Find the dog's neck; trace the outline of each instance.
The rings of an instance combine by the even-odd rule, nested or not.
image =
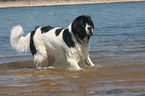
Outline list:
[[[70,33],[72,33],[72,22],[68,27]]]

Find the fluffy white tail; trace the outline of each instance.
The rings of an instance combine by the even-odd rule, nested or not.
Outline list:
[[[30,34],[26,35],[25,37],[21,35],[25,34],[23,33],[23,29],[22,26],[18,25],[16,26],[15,26],[12,28],[10,38],[11,46],[19,52],[27,52],[29,48],[30,36]]]

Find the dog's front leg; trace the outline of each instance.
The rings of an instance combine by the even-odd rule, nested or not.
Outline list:
[[[85,61],[86,65],[91,66],[95,66],[90,58],[90,56],[88,56]]]
[[[92,66],[101,67],[100,65],[94,65],[94,64],[90,58],[89,54],[85,61],[86,65],[90,66],[94,67]]]
[[[67,61],[69,64],[70,65],[69,70],[74,71],[76,71],[81,70],[80,66],[79,66],[77,61],[75,59],[69,58],[68,57]]]

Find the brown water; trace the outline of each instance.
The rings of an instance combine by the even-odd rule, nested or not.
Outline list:
[[[69,71],[66,67],[65,69],[64,66],[67,66],[61,63],[57,62],[54,66],[57,68],[51,69],[46,68],[38,69],[33,68],[35,67],[32,61],[24,62],[17,62],[1,64],[0,67],[0,95],[6,95],[4,96],[11,95],[28,95],[33,96],[31,95],[46,96],[51,95],[55,96],[59,95],[66,96],[88,96],[92,95],[97,96],[101,95],[108,96],[133,96],[138,95],[142,96],[145,95],[145,61],[143,57],[126,59],[121,59],[121,57],[104,57],[100,58],[93,58],[94,63],[97,64],[107,65],[108,63],[108,66],[103,66],[100,68],[87,68],[87,67],[80,71],[74,72]]]

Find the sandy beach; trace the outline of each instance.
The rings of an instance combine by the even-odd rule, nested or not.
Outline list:
[[[4,8],[17,7],[25,7],[40,6],[49,6],[64,5],[74,5],[85,4],[89,4],[104,3],[109,3],[124,2],[136,2],[145,1],[145,0],[87,0],[89,1],[85,0],[83,1],[77,0],[79,1],[71,0],[67,0],[69,1],[63,0],[52,1],[50,0],[40,0],[42,1],[38,0],[34,1],[33,0],[27,1],[23,0],[25,1],[11,1],[3,2],[5,1],[0,1],[0,8]]]

